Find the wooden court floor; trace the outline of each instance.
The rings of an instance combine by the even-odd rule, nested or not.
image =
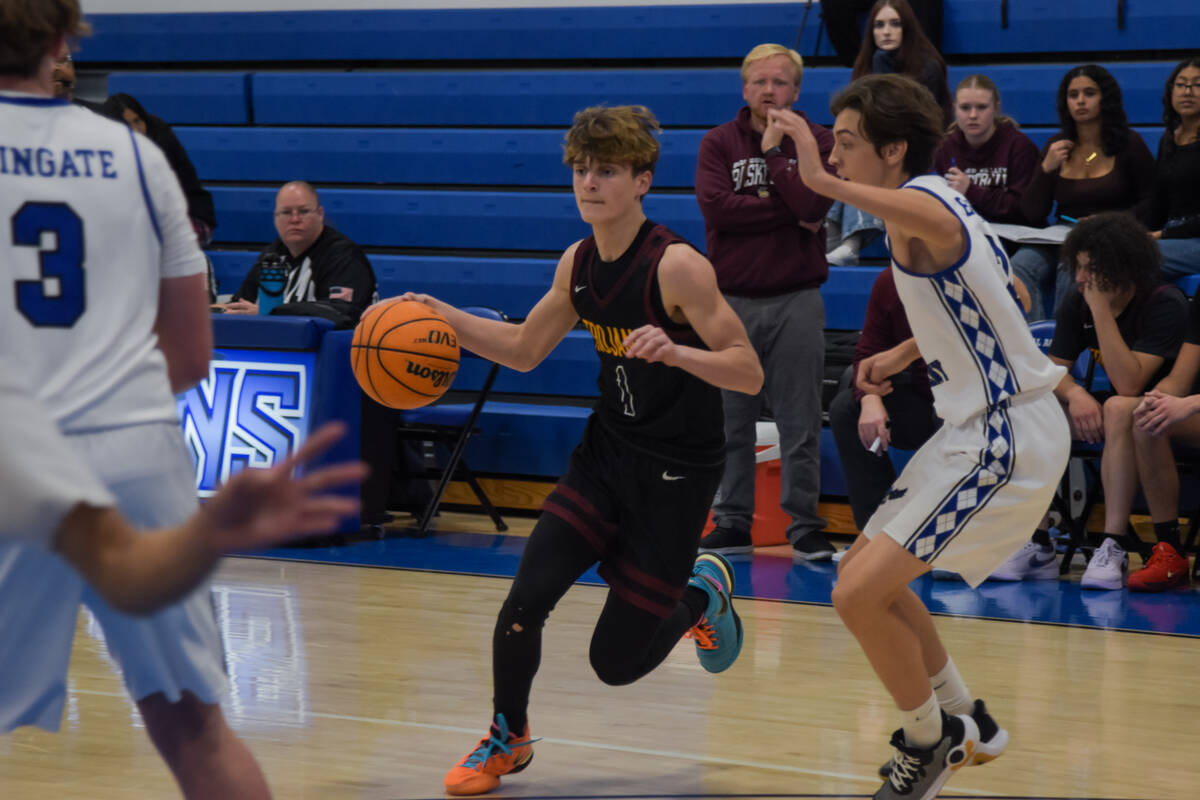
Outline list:
[[[509,580],[489,577],[248,559],[228,559],[215,580],[217,606],[228,645],[233,690],[226,713],[262,763],[278,798],[411,800],[442,797],[442,775],[481,737],[490,716],[490,632]],[[536,757],[529,770],[507,779],[496,796],[508,798],[862,798],[872,796],[896,715],[854,643],[830,607],[740,599],[747,640],[742,657],[728,672],[715,676],[700,669],[691,643],[684,640],[657,671],[631,687],[607,688],[592,675],[587,662],[588,639],[605,594],[602,587],[576,586],[551,617],[531,709]],[[942,796],[970,798],[1196,798],[1200,744],[1200,695],[1194,686],[1199,643],[1190,638],[961,618],[939,618],[938,623],[972,690],[984,697],[1014,738],[1003,759],[956,775]],[[25,729],[0,740],[0,798],[7,800],[177,798],[169,774],[158,760],[86,615],[81,615],[72,665],[68,711],[59,735]]]

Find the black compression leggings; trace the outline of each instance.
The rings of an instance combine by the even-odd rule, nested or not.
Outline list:
[[[509,594],[500,611],[494,633],[493,646],[494,712],[504,714],[511,730],[520,734],[524,727],[532,682],[540,663],[542,628],[550,612],[573,583],[597,561],[597,554],[582,536],[553,513],[543,513],[531,534]],[[707,604],[707,593],[689,586],[672,614],[663,619],[623,600],[610,590],[594,631],[589,652],[590,662],[600,680],[609,685],[630,684],[659,666],[684,633],[702,617]]]

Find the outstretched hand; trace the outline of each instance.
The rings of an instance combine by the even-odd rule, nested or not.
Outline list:
[[[272,467],[264,469],[245,469],[230,479],[202,508],[198,516],[206,542],[216,552],[258,549],[275,545],[302,536],[326,533],[335,529],[342,518],[358,512],[359,502],[356,498],[326,493],[331,489],[361,482],[369,471],[364,462],[346,462],[317,468],[293,478],[294,469],[314,461],[346,434],[346,424],[330,421],[319,428],[291,455]]]

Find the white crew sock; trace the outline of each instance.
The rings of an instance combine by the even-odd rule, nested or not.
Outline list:
[[[901,712],[905,741],[910,747],[927,748],[934,746],[940,741],[942,734],[942,715],[936,694],[931,692],[930,696],[922,705],[915,709]]]
[[[938,673],[930,678],[931,684],[941,708],[949,715],[969,715],[974,709],[974,699],[969,692],[952,659],[948,657],[946,664]]]

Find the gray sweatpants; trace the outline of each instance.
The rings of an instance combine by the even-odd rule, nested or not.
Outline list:
[[[791,518],[786,537],[792,543],[811,531],[822,531],[826,522],[816,513],[820,491],[820,463],[821,397],[824,357],[824,305],[818,289],[808,289],[768,298],[725,297],[743,323],[764,370],[764,386],[758,396],[723,390],[726,443],[725,471],[713,506],[715,522],[740,530],[750,530],[754,511],[755,453],[756,423],[765,407],[770,409],[779,430],[781,453],[781,507]]]

